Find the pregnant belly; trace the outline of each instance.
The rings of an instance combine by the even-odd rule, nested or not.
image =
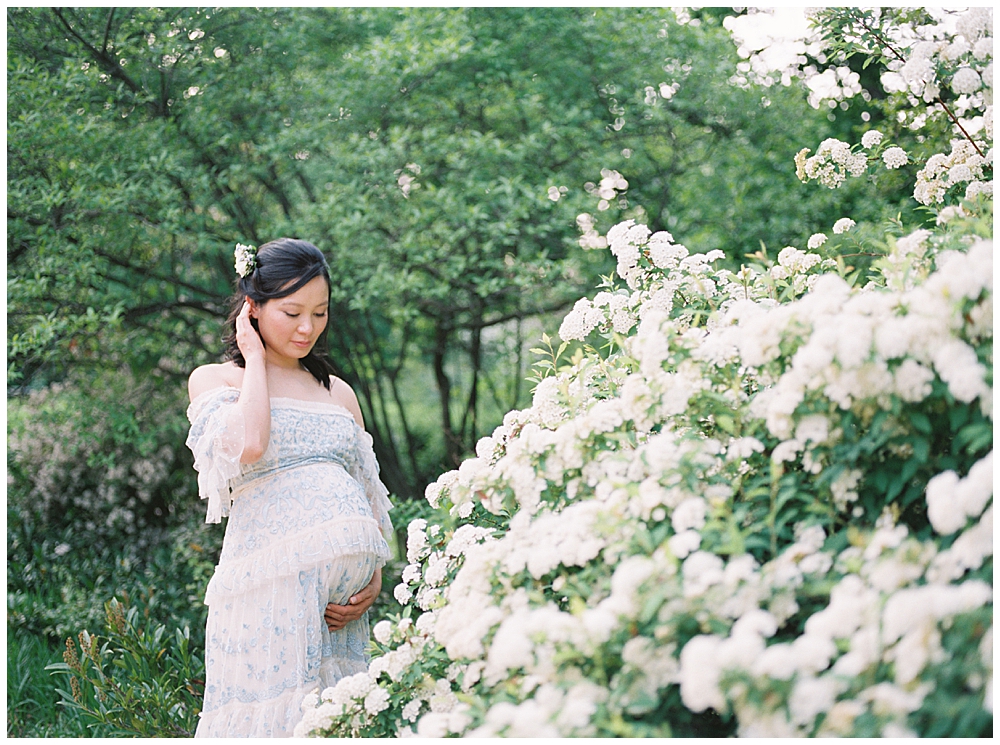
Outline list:
[[[361,486],[337,463],[321,462],[282,470],[246,483],[235,492],[221,559],[242,557],[254,552],[267,550],[289,542],[317,540],[329,540],[331,535],[336,535],[335,542],[344,545],[345,550],[354,545],[367,547],[374,521],[369,503]]]

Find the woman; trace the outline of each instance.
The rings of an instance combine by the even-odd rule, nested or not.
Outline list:
[[[195,455],[200,495],[208,501],[207,523],[229,517],[219,564],[207,588],[206,685],[204,704],[196,736],[289,736],[302,715],[300,703],[307,692],[367,669],[368,609],[381,589],[381,567],[389,557],[390,507],[356,397],[348,385],[334,376],[324,354],[330,290],[329,270],[321,252],[309,242],[282,238],[259,247],[236,246],[238,285],[231,314],[226,363],[199,366],[189,377],[191,431],[187,441]]]

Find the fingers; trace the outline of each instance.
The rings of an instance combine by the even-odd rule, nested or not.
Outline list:
[[[377,568],[368,584],[360,591],[350,599],[349,604],[357,604],[363,602],[363,599],[370,598],[370,602],[374,602],[381,590],[381,570]]]
[[[376,600],[381,590],[381,570],[377,568],[367,585],[351,597],[346,605],[341,605],[330,603],[325,608],[324,617],[329,629],[333,631],[343,628],[347,623],[360,619]]]
[[[324,618],[327,624],[328,628],[332,631],[340,630],[349,623],[360,619],[368,607],[364,607],[347,605],[336,605],[331,603],[327,605],[324,614]]]
[[[350,598],[349,603],[350,606],[356,606],[365,604],[369,605],[375,601],[376,594],[370,586],[367,586]]]
[[[249,299],[245,299],[242,307],[236,319],[236,343],[245,359],[262,355],[264,354],[264,346],[258,333],[254,328],[250,319],[251,305]]]
[[[244,303],[237,317],[236,322],[238,330],[245,332],[249,330],[254,330],[250,322],[250,304],[248,300],[244,300]]]

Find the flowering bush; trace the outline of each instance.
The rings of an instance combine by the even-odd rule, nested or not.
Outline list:
[[[163,539],[163,529],[194,513],[184,469],[190,469],[190,454],[182,444],[186,421],[183,416],[185,393],[183,386],[166,384],[152,376],[142,380],[124,372],[89,379],[85,374],[74,374],[70,379],[8,401],[8,469],[9,505],[23,531],[53,534],[72,528],[75,537],[64,548],[128,545],[145,550]]]
[[[427,487],[427,500],[443,514],[437,523],[417,519],[408,526],[407,565],[395,594],[404,612],[375,625],[372,666],[307,700],[297,734],[344,736],[801,736],[982,735],[992,731],[992,183],[971,201],[950,191],[938,224],[913,231],[896,229],[876,242],[851,237],[877,259],[863,273],[847,265],[837,248],[859,228],[847,217],[808,242],[736,272],[714,266],[722,254],[692,255],[669,235],[626,220],[606,234],[623,284],[578,302],[559,328],[563,343],[545,365],[530,408],[511,412],[468,461]],[[830,179],[862,169],[848,145],[829,143]],[[876,134],[865,134],[860,145],[889,169],[903,162]],[[581,344],[569,364],[558,364],[569,343]],[[597,336],[606,342],[601,352],[586,343]]]

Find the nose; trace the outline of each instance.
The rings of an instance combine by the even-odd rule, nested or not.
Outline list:
[[[313,323],[311,318],[304,318],[300,323],[298,327],[298,331],[302,334],[307,336],[311,336],[313,328]]]

